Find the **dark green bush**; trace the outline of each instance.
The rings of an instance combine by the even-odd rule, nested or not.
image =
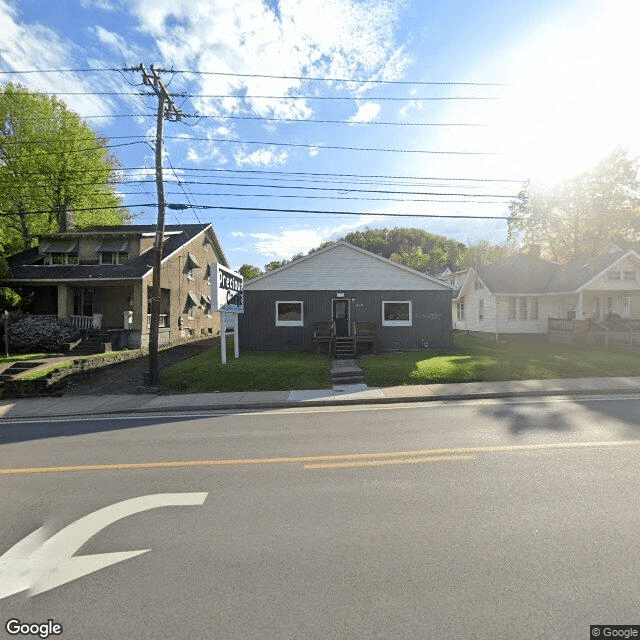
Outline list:
[[[69,343],[79,339],[81,335],[81,330],[74,327],[66,326],[60,319],[44,316],[30,316],[26,315],[14,321],[10,320],[9,333],[10,350],[14,352],[26,353],[33,352],[58,352],[66,350]]]

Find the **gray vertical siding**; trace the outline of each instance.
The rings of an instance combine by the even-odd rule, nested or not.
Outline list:
[[[452,346],[451,291],[399,291],[395,290],[381,291],[344,291],[344,297],[351,299],[350,323],[357,321],[376,322],[379,350],[407,350],[424,348],[425,340],[430,348],[447,348]],[[243,350],[309,350],[313,349],[312,334],[314,321],[332,321],[332,299],[336,298],[336,291],[256,291],[244,289],[245,311],[239,317],[240,345]],[[412,327],[382,327],[382,300],[389,301],[412,301]],[[275,311],[275,301],[295,300],[303,302],[304,327],[286,327],[276,326]]]

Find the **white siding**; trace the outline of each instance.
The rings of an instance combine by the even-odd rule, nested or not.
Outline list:
[[[447,286],[417,273],[413,273],[388,261],[346,245],[338,244],[326,250],[322,250],[306,258],[245,284],[245,290],[334,290],[338,293],[341,289],[350,290],[449,290]]]
[[[555,317],[552,312],[557,302],[551,296],[547,297],[541,296],[515,296],[519,298],[529,298],[536,297],[538,301],[538,319],[509,319],[509,298],[512,296],[501,296],[497,305],[497,312],[496,331],[499,333],[546,333],[548,329],[548,317]]]
[[[622,261],[616,263],[613,267],[604,271],[602,275],[590,283],[585,289],[585,291],[624,291],[640,290],[640,264],[635,260],[630,257]],[[635,271],[636,280],[624,280],[624,271]],[[609,271],[617,271],[620,276],[620,280],[609,280],[607,275]]]

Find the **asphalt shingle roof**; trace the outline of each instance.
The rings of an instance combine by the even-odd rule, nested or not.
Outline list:
[[[152,268],[153,262],[151,249],[123,264],[117,265],[55,265],[47,266],[29,264],[39,258],[38,248],[32,248],[12,256],[7,260],[12,274],[11,280],[29,281],[78,280],[90,279],[101,280],[117,279],[119,280],[140,278]],[[189,224],[185,225],[165,225],[165,232],[180,232],[166,236],[162,254],[163,259],[175,251],[210,225],[206,224]],[[127,234],[136,235],[155,232],[155,225],[125,225],[109,227],[96,227],[83,229],[77,233],[86,234],[92,233],[102,235]]]

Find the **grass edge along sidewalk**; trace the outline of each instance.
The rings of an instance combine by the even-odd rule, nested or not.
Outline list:
[[[543,342],[498,342],[457,334],[454,338],[455,346],[453,350],[406,352],[375,356],[364,356],[359,359],[359,365],[365,372],[367,384],[376,387],[467,382],[479,382],[544,379],[633,376],[640,376],[640,352],[636,350],[621,350],[593,347],[581,348]]]
[[[331,389],[330,375],[331,361],[328,357],[317,357],[305,352],[241,352],[239,360],[234,358],[232,343],[228,342],[227,363],[221,364],[219,345],[215,345],[201,354],[170,366],[161,371],[161,388],[164,393],[195,393],[249,391],[259,391]]]

